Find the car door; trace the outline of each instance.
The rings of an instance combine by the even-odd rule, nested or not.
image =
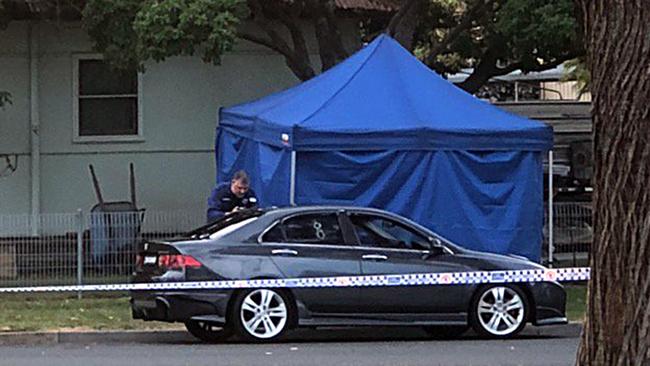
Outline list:
[[[337,276],[357,276],[361,274],[360,260],[357,251],[346,243],[340,221],[340,212],[330,210],[292,215],[276,223],[268,229],[261,239],[263,245],[269,248],[272,261],[276,264],[280,271],[288,278],[330,277]],[[359,289],[351,287],[343,288],[321,287],[323,288],[296,288],[292,290],[296,297],[313,313],[355,313],[359,308]]]
[[[440,247],[433,247],[429,238],[423,233],[401,221],[386,216],[364,213],[350,213],[348,217],[360,244],[361,267],[363,275],[430,273],[459,272],[468,270],[466,266],[449,261],[451,254]],[[422,285],[418,286],[401,286],[365,287],[360,289],[360,301],[363,307],[370,312],[379,313],[442,313],[455,314],[465,312],[466,308],[463,304],[467,301],[468,291],[460,285],[445,285],[439,286]]]

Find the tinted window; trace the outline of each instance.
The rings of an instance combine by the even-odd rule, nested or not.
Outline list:
[[[277,224],[263,235],[262,240],[264,242],[271,242],[280,243],[285,241],[284,235],[282,231],[281,225]]]
[[[381,217],[369,215],[354,214],[349,217],[355,229],[355,231],[361,245],[366,246],[373,246],[386,248],[403,249],[411,249],[424,250],[429,249],[430,246],[427,238],[416,231],[395,221]]]
[[[344,244],[340,227],[337,215],[333,214],[310,214],[293,217],[284,221],[283,226],[287,242],[294,243],[334,244],[340,245]]]
[[[78,131],[80,136],[138,135],[138,81],[137,72],[133,71],[120,72],[113,70],[103,60],[89,60],[83,59],[78,61],[78,88],[76,92],[78,96]]]

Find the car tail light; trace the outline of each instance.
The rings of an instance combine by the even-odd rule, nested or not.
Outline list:
[[[160,255],[158,258],[158,266],[163,268],[170,269],[181,270],[187,268],[199,268],[203,265],[193,257],[189,255],[172,254],[170,255]]]

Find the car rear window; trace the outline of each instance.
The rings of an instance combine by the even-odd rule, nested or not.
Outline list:
[[[258,219],[258,217],[253,217],[247,219],[225,227],[217,231],[210,234],[209,238],[215,240],[220,238],[235,231],[248,224]]]

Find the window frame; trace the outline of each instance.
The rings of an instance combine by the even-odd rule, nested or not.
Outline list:
[[[300,246],[338,248],[359,248],[358,244],[354,242],[350,242],[345,230],[343,226],[347,225],[346,218],[342,216],[342,212],[338,210],[334,210],[330,211],[312,211],[295,213],[274,221],[263,230],[258,237],[257,242],[262,245],[277,245],[277,244],[293,246]],[[336,216],[341,234],[342,242],[337,244],[331,243],[318,243],[296,242],[291,242],[287,241],[286,231],[284,226],[286,221],[299,217],[309,215],[332,215]],[[284,242],[265,241],[264,236],[278,226],[282,233]]]
[[[137,115],[136,119],[137,127],[137,134],[127,135],[104,135],[84,136],[80,135],[80,129],[79,102],[81,98],[79,87],[79,72],[80,61],[89,60],[103,61],[104,57],[100,54],[92,53],[85,53],[81,54],[72,54],[72,81],[73,119],[72,117],[73,129],[73,134],[72,139],[74,143],[108,143],[131,142],[144,142],[143,115],[143,74],[137,71],[137,94],[102,95],[101,98],[136,97]]]
[[[347,214],[347,220],[352,229],[356,244],[362,248],[374,250],[393,251],[415,252],[422,253],[429,253],[433,248],[432,244],[429,249],[397,248],[374,246],[369,246],[362,244],[358,235],[354,224],[350,216],[357,215],[372,217],[393,222],[404,229],[407,229],[414,232],[428,241],[429,235],[415,227],[403,222],[403,221],[393,217],[373,212],[353,211],[349,211]],[[452,251],[445,246],[441,244],[441,246],[445,252],[452,254]]]

